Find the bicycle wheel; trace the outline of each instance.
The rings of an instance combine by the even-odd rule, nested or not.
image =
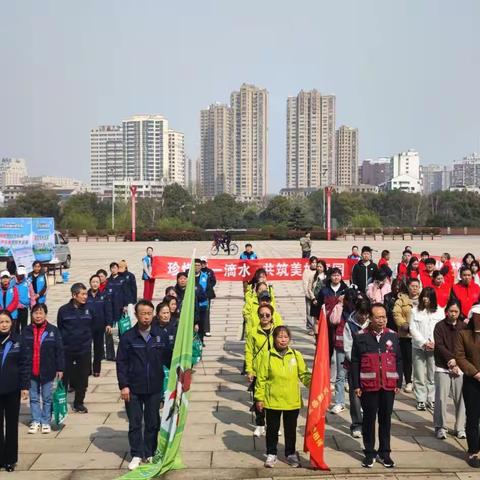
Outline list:
[[[214,245],[215,246],[212,246],[210,253],[212,256],[216,256],[219,252],[218,246]]]
[[[238,254],[239,248],[237,244],[233,242],[230,245],[230,254],[235,256],[236,255]]]

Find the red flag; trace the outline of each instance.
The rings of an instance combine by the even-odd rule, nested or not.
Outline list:
[[[325,306],[322,306],[318,324],[318,336],[312,374],[312,379],[310,389],[308,406],[307,421],[305,431],[304,452],[310,452],[310,462],[312,467],[323,470],[330,470],[324,459],[325,421],[325,415],[331,400],[330,379],[330,366],[329,351],[328,328]]]

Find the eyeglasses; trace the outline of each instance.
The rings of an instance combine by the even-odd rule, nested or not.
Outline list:
[[[271,314],[260,314],[259,317],[262,318],[270,318],[271,316]]]

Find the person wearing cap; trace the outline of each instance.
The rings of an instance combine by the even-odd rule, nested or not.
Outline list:
[[[11,283],[11,278],[10,274],[6,269],[0,273],[0,310],[8,310],[12,317],[14,324],[16,323],[18,313],[17,309],[19,304],[19,296],[17,287]]]
[[[146,251],[146,256],[142,260],[143,271],[142,274],[142,278],[144,282],[143,298],[150,301],[153,299],[154,289],[155,283],[155,279],[152,275],[153,247],[148,247]]]
[[[118,265],[119,265],[118,271],[120,276],[123,277],[124,281],[125,290],[127,306],[127,310],[130,318],[134,319],[134,305],[136,304],[138,295],[136,278],[134,274],[128,270],[128,266],[126,260],[121,260]]]
[[[210,328],[210,317],[211,305],[213,300],[216,296],[214,288],[217,282],[216,277],[214,271],[207,266],[207,257],[201,257],[201,272],[206,273],[209,279],[208,286],[209,290],[207,290],[208,306],[205,324],[205,337],[211,337]]]
[[[32,263],[32,270],[28,275],[31,281],[34,291],[34,303],[46,303],[47,283],[47,279],[42,266],[41,262],[37,260]]]
[[[356,285],[361,292],[366,294],[368,285],[373,282],[374,275],[378,269],[376,264],[372,260],[372,249],[368,246],[363,246],[361,253],[361,260],[353,267],[351,281],[352,284]]]
[[[11,284],[17,287],[19,297],[19,301],[17,311],[17,319],[15,323],[15,331],[19,335],[26,326],[28,322],[28,316],[29,310],[35,303],[34,297],[35,293],[30,279],[27,275],[26,268],[21,264],[17,269],[16,276],[11,278]]]

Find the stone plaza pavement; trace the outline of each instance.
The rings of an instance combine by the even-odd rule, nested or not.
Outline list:
[[[433,437],[431,412],[416,412],[413,395],[399,395],[395,404],[392,433],[393,457],[399,466],[393,470],[386,470],[379,464],[368,470],[360,468],[361,442],[350,437],[348,410],[339,415],[328,414],[325,456],[332,471],[323,473],[302,468],[292,470],[283,461],[283,444],[280,436],[279,462],[273,470],[263,468],[265,438],[254,439],[247,382],[241,374],[244,343],[240,341],[242,296],[240,283],[219,283],[212,313],[212,337],[208,339],[202,362],[196,366],[191,395],[191,406],[183,442],[183,457],[188,469],[167,474],[168,479],[234,479],[292,477],[298,478],[302,476],[342,479],[350,478],[469,479],[480,478],[465,462],[465,443],[449,436],[448,440],[440,441]],[[87,415],[70,413],[62,429],[53,431],[50,435],[27,435],[29,418],[27,405],[21,405],[20,454],[18,468],[11,478],[40,480],[81,479],[113,479],[125,472],[129,460],[126,419],[116,380],[115,364],[103,361],[101,378],[91,378],[86,400],[89,411]],[[51,321],[55,322],[57,307],[69,300],[69,287],[73,281],[88,281],[89,276],[100,267],[106,268],[110,261],[126,258],[137,277],[141,296],[140,260],[148,243],[71,243],[73,259],[70,283],[53,285],[48,294]],[[286,324],[292,327],[295,347],[300,350],[311,365],[314,351],[312,339],[303,333],[305,305],[300,282],[273,282],[279,310]],[[417,251],[427,249],[436,254],[447,251],[460,256],[479,241],[470,237],[412,244]],[[194,247],[198,256],[208,254],[208,242],[154,243],[156,254],[190,256]],[[298,257],[298,242],[256,242],[255,248],[261,257]],[[313,252],[320,256],[347,256],[351,244],[340,242],[314,242]],[[395,263],[405,242],[371,242],[371,247],[391,249]],[[303,409],[299,422],[297,448],[302,451],[305,414]],[[171,282],[157,281],[155,296],[157,302],[163,295],[163,289]],[[308,466],[307,456],[302,455],[303,465]],[[2,470],[0,478],[10,478]]]

